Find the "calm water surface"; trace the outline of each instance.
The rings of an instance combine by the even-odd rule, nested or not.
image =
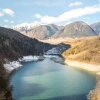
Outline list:
[[[95,84],[95,75],[91,73],[87,72],[77,69],[70,67],[69,66],[58,63],[48,58],[46,58],[42,61],[34,62],[23,63],[23,67],[12,74],[11,79],[10,85],[11,83],[13,86],[12,95],[13,93],[13,98],[16,100],[86,100],[86,96],[89,92],[90,90],[94,88]]]

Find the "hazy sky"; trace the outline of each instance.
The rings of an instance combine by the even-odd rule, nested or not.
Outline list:
[[[62,25],[66,24],[70,22],[81,20],[87,22],[87,23],[91,23],[100,21],[100,0],[0,0],[0,26],[6,26],[11,27],[19,24],[27,24],[29,23],[33,25],[36,24],[52,24]]]

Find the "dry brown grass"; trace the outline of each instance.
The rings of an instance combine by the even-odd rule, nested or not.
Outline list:
[[[70,42],[71,42],[75,39],[69,38],[56,38],[58,39],[50,38],[52,39],[40,40],[40,41],[45,43],[54,44],[58,44],[63,43],[70,44]]]
[[[71,48],[63,53],[62,55],[66,58],[72,60],[74,60],[84,62],[91,63],[100,64],[100,36],[96,37],[91,37],[85,38],[81,39],[83,38],[75,40],[72,42],[71,41],[72,48]]]

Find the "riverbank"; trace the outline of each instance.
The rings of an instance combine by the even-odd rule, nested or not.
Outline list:
[[[96,85],[93,90],[91,90],[87,96],[87,99],[90,100],[100,100],[100,65],[96,64],[91,64],[82,62],[67,60],[65,60],[65,63],[70,66],[73,67],[85,70],[92,72],[94,72],[96,75]]]
[[[70,66],[82,69],[93,72],[98,73],[96,72],[100,72],[100,65],[98,64],[91,64],[82,62],[69,60],[65,60],[65,63]]]
[[[95,89],[90,91],[87,97],[88,99],[89,100],[100,100],[100,93],[99,95],[100,91],[100,65],[96,64],[91,64],[82,62],[67,60],[65,60],[65,63],[70,66],[73,67],[85,70],[96,73],[96,84]]]
[[[96,74],[96,85],[94,90],[91,90],[89,94],[88,95],[88,99],[91,100],[100,100],[100,72],[99,72],[97,73]]]

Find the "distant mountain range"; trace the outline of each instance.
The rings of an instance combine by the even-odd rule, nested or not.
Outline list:
[[[59,26],[52,24],[47,25],[43,25],[33,26],[29,28],[30,27],[24,26],[18,27],[14,27],[14,29],[22,33],[23,34],[32,38],[41,39],[56,38],[61,37],[76,38],[80,37],[93,36],[100,34],[100,23],[95,23],[91,25],[89,25],[86,23],[82,21],[76,21],[78,22],[74,22],[69,24],[65,26]]]
[[[55,33],[53,37],[57,38],[58,37],[66,37],[75,38],[88,36],[92,36],[96,35],[96,33],[89,25],[84,22],[80,21],[76,22],[66,25],[63,29],[56,33]]]
[[[55,33],[61,29],[63,28],[53,24],[48,24],[50,25],[41,25],[34,27],[34,26],[29,28],[29,27],[26,26],[22,27],[18,27],[14,29],[16,30],[27,36],[38,39],[45,39],[50,37],[55,34]]]

